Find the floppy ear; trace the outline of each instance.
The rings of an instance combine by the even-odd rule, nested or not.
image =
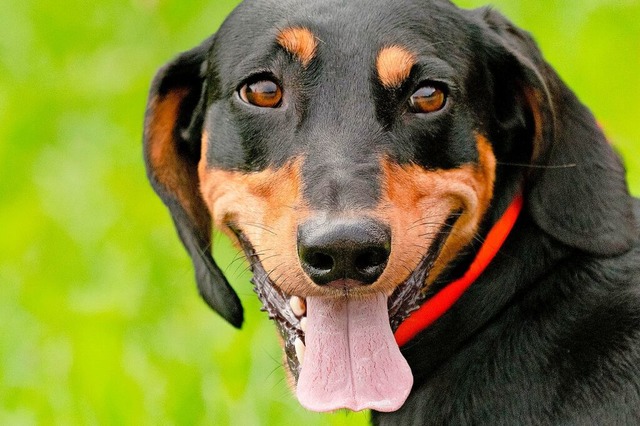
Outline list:
[[[145,117],[144,140],[144,154],[148,177],[154,189],[169,209],[180,238],[192,259],[199,292],[208,305],[234,326],[239,328],[243,321],[243,310],[238,297],[225,278],[211,256],[211,216],[200,194],[197,167],[199,162],[203,117],[206,99],[206,84],[207,56],[213,40],[213,36],[194,49],[183,53],[158,71],[151,86]]]
[[[630,249],[638,237],[639,229],[632,208],[633,200],[629,193],[625,178],[625,170],[619,158],[610,145],[589,110],[583,105],[542,57],[538,48],[529,34],[517,28],[499,13],[489,9],[481,9],[480,13],[496,44],[511,60],[524,98],[528,104],[530,119],[535,127],[530,133],[534,139],[531,162],[533,166],[527,178],[528,207],[537,225],[547,233],[563,243],[583,251],[606,256],[620,254]]]

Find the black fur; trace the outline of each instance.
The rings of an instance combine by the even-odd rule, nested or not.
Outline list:
[[[303,179],[308,203],[319,211],[373,207],[381,194],[377,159],[382,153],[400,164],[414,163],[428,169],[452,169],[478,160],[473,134],[487,134],[499,162],[492,205],[482,224],[481,235],[497,220],[520,187],[524,189],[526,206],[500,254],[451,310],[402,349],[414,372],[415,386],[406,404],[396,413],[373,413],[372,420],[378,425],[475,424],[489,425],[586,424],[640,424],[640,203],[629,195],[621,163],[591,115],[545,61],[531,37],[491,9],[464,11],[443,0],[405,0],[303,1],[247,0],[234,11],[215,36],[160,71],[153,85],[150,99],[181,87],[190,90],[174,126],[175,142],[194,168],[199,160],[201,131],[206,130],[216,139],[206,160],[211,166],[251,172],[282,164],[304,153]],[[236,326],[243,320],[239,301],[209,256],[210,229],[195,225],[170,191],[156,182],[152,168],[149,177],[171,211],[182,239],[194,259],[201,291],[211,306]],[[376,51],[389,44],[400,44],[419,52],[419,63],[401,89],[387,90],[372,77]],[[285,85],[285,109],[258,111],[239,102],[236,91],[244,82],[266,74]],[[450,90],[448,107],[430,118],[408,117],[403,105],[416,87],[424,79],[440,81]],[[273,43],[278,30],[291,25],[307,26],[321,41],[316,56],[306,69]],[[464,271],[472,257],[462,253],[433,287],[438,288]]]

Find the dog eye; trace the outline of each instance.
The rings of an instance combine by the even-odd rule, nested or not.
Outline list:
[[[416,91],[410,98],[409,103],[410,111],[414,113],[430,113],[438,111],[442,109],[446,102],[446,95],[443,89],[439,88],[437,85],[429,84],[425,84]]]
[[[282,90],[278,84],[271,80],[261,80],[252,83],[248,83],[242,86],[239,92],[239,94],[242,100],[247,103],[258,107],[267,108],[275,108],[280,105],[282,98]]]

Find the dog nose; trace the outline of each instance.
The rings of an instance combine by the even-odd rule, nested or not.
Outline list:
[[[352,285],[357,282],[363,285],[371,284],[377,280],[385,269],[390,254],[391,244],[391,235],[388,227],[370,218],[357,219],[310,220],[299,226],[297,240],[299,258],[303,269],[312,280],[319,285],[326,285],[339,280],[350,280]]]

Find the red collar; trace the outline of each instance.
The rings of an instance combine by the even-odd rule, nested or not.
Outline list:
[[[523,203],[522,195],[518,194],[500,218],[491,229],[469,268],[462,277],[450,283],[422,305],[422,306],[403,321],[395,332],[395,339],[400,347],[412,340],[415,336],[432,324],[451,308],[452,306],[476,280],[488,266],[497,254],[511,231],[521,211]]]

